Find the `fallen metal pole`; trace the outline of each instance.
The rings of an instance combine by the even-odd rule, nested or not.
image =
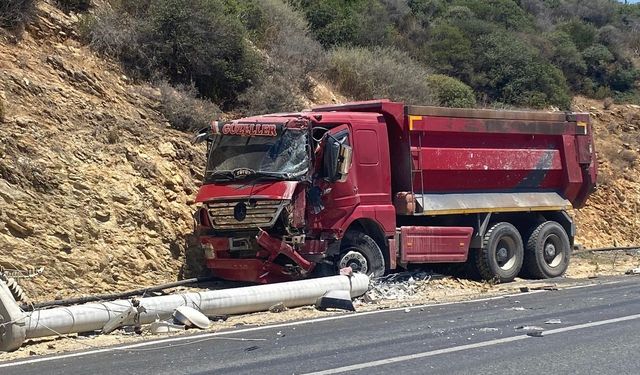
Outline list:
[[[362,274],[355,274],[351,276],[334,276],[314,279],[213,291],[187,293],[139,299],[140,305],[144,310],[138,316],[139,324],[147,324],[159,319],[167,319],[178,306],[189,306],[199,310],[206,315],[238,314],[268,310],[272,305],[282,302],[287,308],[314,304],[319,297],[332,290],[344,290],[349,292],[352,298],[362,295],[369,289],[369,277]],[[131,300],[118,300],[110,302],[95,303],[27,312],[18,311],[20,316],[13,315],[13,320],[20,321],[20,325],[6,320],[3,324],[11,328],[18,328],[18,332],[6,343],[0,335],[0,350],[8,351],[17,349],[25,339],[100,330],[112,319],[133,307]],[[17,305],[11,296],[7,297],[0,294],[0,305],[13,305],[17,310]]]
[[[58,306],[67,306],[90,302],[119,299],[137,296],[143,296],[148,293],[161,291],[163,290],[186,285],[210,281],[215,279],[212,277],[200,277],[198,278],[192,278],[145,288],[137,289],[119,293],[103,294],[94,295],[83,297],[72,298],[45,302],[33,304],[23,304],[20,308],[26,311],[31,311],[45,307]]]

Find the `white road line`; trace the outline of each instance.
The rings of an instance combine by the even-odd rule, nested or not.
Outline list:
[[[283,323],[228,331],[184,336],[171,338],[157,339],[127,345],[52,356],[31,359],[8,363],[0,364],[0,368],[13,367],[42,362],[46,362],[107,352],[125,351],[131,349],[159,344],[167,344],[189,340],[196,340],[209,338],[219,336],[232,335],[269,329],[289,327],[328,321],[354,318],[376,314],[403,311],[408,307],[397,308],[346,314],[300,321]],[[435,303],[411,306],[410,309],[429,308],[437,308],[442,306],[483,302],[518,296],[549,292],[546,290],[533,290],[526,293],[517,293],[501,295],[479,299],[441,303]],[[583,285],[576,285],[559,289],[562,290],[567,290],[619,283],[621,281],[612,281],[610,282],[589,284]]]
[[[364,369],[401,362],[439,355],[484,347],[522,340],[532,337],[524,335],[491,340],[476,343],[435,350],[419,353],[395,357],[364,363],[351,365],[304,374],[305,375],[324,375],[335,374]],[[640,314],[637,314],[628,316],[593,322],[560,328],[543,332],[543,336],[578,330],[593,327],[638,319],[640,319]]]

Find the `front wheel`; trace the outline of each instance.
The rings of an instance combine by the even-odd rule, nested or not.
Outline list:
[[[571,251],[570,241],[563,227],[558,223],[554,221],[546,221],[538,226],[532,233],[528,239],[525,251],[524,264],[524,270],[528,276],[536,278],[549,278],[561,276],[568,268]]]
[[[341,250],[337,264],[338,268],[351,267],[353,271],[363,273],[373,277],[380,277],[384,275],[385,269],[385,263],[383,255],[377,243],[369,236],[360,232],[350,234],[343,239]]]
[[[494,280],[501,283],[513,281],[520,271],[522,267],[524,254],[523,243],[520,235],[518,231],[512,224],[505,222],[501,222],[492,226],[484,235],[482,248],[477,251],[475,256],[476,266],[481,277],[486,280]]]

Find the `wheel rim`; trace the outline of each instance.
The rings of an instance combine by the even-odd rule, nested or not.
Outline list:
[[[366,274],[369,269],[367,260],[361,252],[351,250],[344,254],[340,260],[339,265],[340,268],[351,267],[353,271],[361,272]]]
[[[562,243],[557,235],[551,233],[545,240],[543,247],[543,258],[545,262],[548,266],[553,268],[559,266],[562,262],[564,258],[564,254],[562,250]]]
[[[503,237],[497,243],[495,255],[496,261],[499,267],[503,270],[507,271],[514,267],[516,263],[516,254],[515,250],[516,246],[516,243],[514,239],[510,237]]]

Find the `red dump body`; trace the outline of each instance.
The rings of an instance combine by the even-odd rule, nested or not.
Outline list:
[[[426,194],[479,193],[555,192],[570,202],[574,208],[582,208],[588,195],[595,187],[597,169],[589,115],[585,113],[464,109],[418,106],[408,106],[398,103],[383,101],[372,101],[332,106],[317,107],[313,110],[353,112],[357,111],[382,113],[389,127],[389,139],[394,192],[411,191],[417,195]]]
[[[353,149],[346,178],[337,182],[323,176],[322,143],[309,143],[309,172],[306,178],[293,181],[253,180],[209,182],[201,187],[196,200],[204,204],[198,216],[198,228],[208,267],[218,276],[225,279],[262,282],[289,280],[310,275],[318,264],[335,264],[358,255],[344,256],[357,232],[374,239],[384,257],[383,268],[390,270],[412,263],[465,262],[470,253],[485,246],[483,238],[488,226],[500,221],[513,223],[524,237],[531,232],[530,228],[546,221],[559,222],[573,244],[574,226],[565,209],[582,207],[595,186],[597,168],[589,116],[583,113],[462,109],[416,106],[382,100],[312,108],[309,112],[260,116],[234,121],[226,129],[250,132],[267,127],[282,129],[295,122],[297,129],[320,130]]]

